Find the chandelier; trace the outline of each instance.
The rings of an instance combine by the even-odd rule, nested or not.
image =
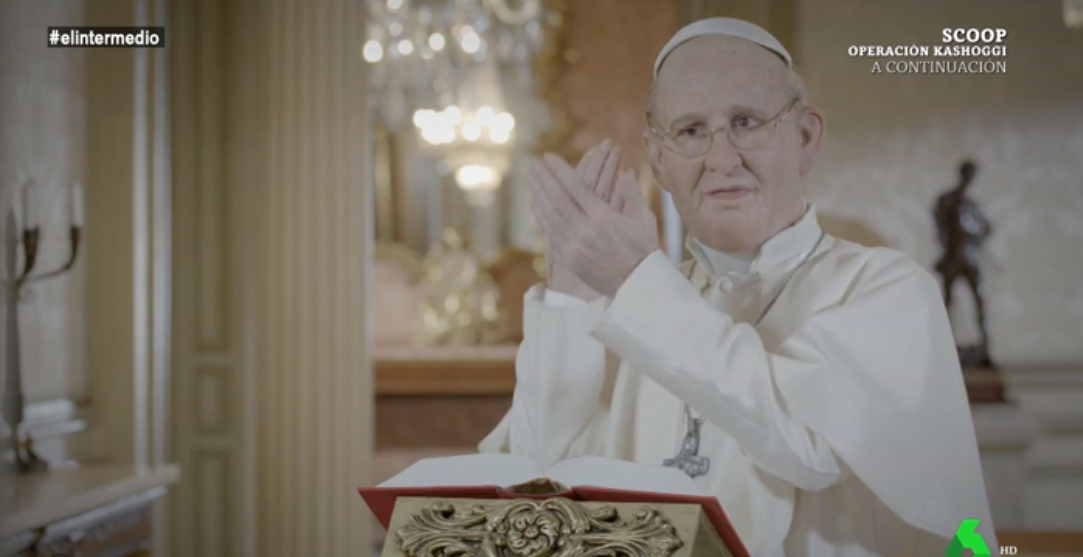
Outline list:
[[[510,165],[515,118],[503,109],[503,95],[495,69],[489,64],[474,69],[471,77],[461,83],[457,102],[438,111],[433,109],[417,109],[413,115],[413,122],[425,146],[440,159],[446,173],[453,173],[457,184],[466,194],[467,201],[473,205],[486,206],[493,204],[494,195]]]
[[[543,45],[546,24],[559,24],[544,8],[541,0],[368,0],[369,23],[362,56],[370,65],[370,93],[381,123],[392,132],[402,131],[410,122],[423,145],[440,161],[442,170],[455,176],[456,182],[473,204],[491,204],[493,191],[499,187],[512,158],[516,118],[507,108],[505,98],[529,95],[535,87],[531,61]]]

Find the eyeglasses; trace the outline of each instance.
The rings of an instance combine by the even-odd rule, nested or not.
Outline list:
[[[662,130],[653,123],[648,112],[647,118],[650,129],[662,138],[663,145],[672,152],[681,156],[691,158],[701,156],[709,152],[713,145],[713,140],[716,133],[724,130],[729,141],[736,149],[749,150],[760,148],[769,142],[780,123],[797,105],[799,98],[795,98],[773,117],[765,121],[753,115],[743,114],[734,117],[728,125],[710,129],[705,124],[691,124],[675,130]]]

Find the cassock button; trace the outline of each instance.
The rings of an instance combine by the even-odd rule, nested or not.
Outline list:
[[[728,278],[723,277],[719,282],[717,286],[720,291],[727,293],[731,291],[734,287],[734,283]]]

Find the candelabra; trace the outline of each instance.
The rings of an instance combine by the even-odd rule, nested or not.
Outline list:
[[[29,182],[23,189],[24,200],[23,223],[21,234],[17,224],[14,206],[7,214],[4,237],[5,253],[5,276],[2,283],[6,310],[6,353],[5,386],[3,400],[3,417],[11,431],[11,447],[14,454],[13,466],[16,472],[22,473],[46,469],[48,465],[34,453],[32,437],[24,429],[24,397],[22,383],[18,307],[26,285],[60,275],[71,269],[77,258],[82,229],[81,222],[81,189],[77,184],[72,190],[70,237],[70,253],[65,263],[57,269],[33,275],[39,252],[40,226],[36,224],[32,199],[33,183]],[[18,265],[18,246],[21,241],[24,254],[22,268]]]
[[[416,345],[457,345],[496,344],[504,341],[500,323],[499,290],[491,274],[483,269],[480,259],[472,248],[468,235],[453,228],[446,228],[443,234],[443,241],[431,249],[423,260],[426,297],[421,309],[421,329],[415,339]]]

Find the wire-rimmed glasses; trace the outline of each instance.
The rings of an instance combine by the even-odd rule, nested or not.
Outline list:
[[[725,131],[728,139],[735,148],[741,150],[750,150],[762,147],[768,143],[779,125],[798,103],[799,98],[795,98],[770,119],[763,121],[753,115],[741,114],[733,118],[727,125],[711,129],[702,123],[678,126],[671,130],[664,130],[654,124],[648,112],[648,122],[650,129],[660,137],[666,148],[678,155],[690,158],[704,155],[712,149],[714,136],[717,132]]]

